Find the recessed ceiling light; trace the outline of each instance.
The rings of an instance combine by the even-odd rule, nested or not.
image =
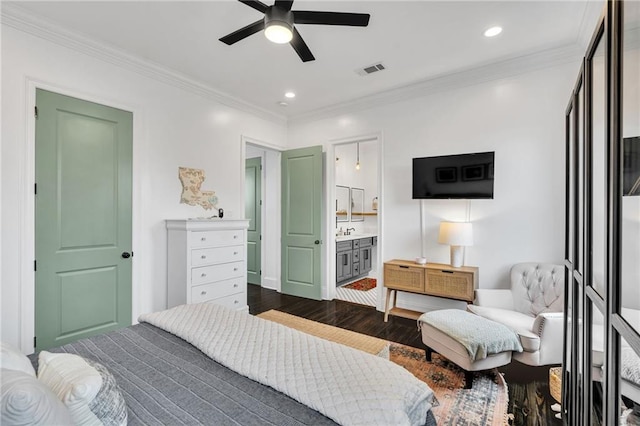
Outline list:
[[[502,32],[502,27],[496,26],[495,26],[488,29],[484,32],[484,36],[487,37],[492,37],[496,36]]]
[[[295,98],[296,94],[293,92],[286,92],[285,95],[286,98]]]
[[[282,107],[287,107],[288,105],[288,103],[284,101],[279,101],[277,104]]]

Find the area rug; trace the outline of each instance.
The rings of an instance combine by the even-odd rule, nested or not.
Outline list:
[[[388,352],[388,359],[405,368],[432,388],[438,401],[438,406],[432,408],[438,425],[493,426],[507,425],[508,388],[502,376],[495,368],[488,373],[475,373],[472,389],[464,389],[464,371],[438,354],[432,354],[432,362],[426,362],[424,350],[415,348],[313,321],[271,309],[256,316],[271,320],[321,338],[350,346],[374,354],[384,356],[385,347]]]
[[[502,375],[495,368],[489,372],[474,373],[473,388],[464,390],[464,371],[438,354],[432,354],[432,362],[426,362],[425,357],[425,351],[396,343],[391,343],[390,350],[390,360],[404,367],[418,378],[428,384],[434,392],[440,404],[432,409],[438,425],[492,426],[499,426],[508,425],[507,407],[509,399],[507,385]]]
[[[376,278],[364,278],[349,284],[342,286],[342,288],[357,290],[362,291],[367,291],[376,288],[377,282]]]
[[[314,336],[355,348],[372,354],[388,358],[388,352],[389,342],[385,340],[344,329],[317,322],[275,310],[270,310],[257,315],[258,317],[276,322],[298,330]]]

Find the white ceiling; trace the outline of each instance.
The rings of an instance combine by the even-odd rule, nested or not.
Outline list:
[[[220,43],[219,38],[259,19],[262,14],[237,0],[183,2],[118,1],[14,2],[30,15],[177,72],[227,95],[278,115],[291,118],[427,80],[450,73],[470,69],[498,61],[579,44],[592,31],[594,10],[598,13],[601,1],[317,1],[295,0],[292,10],[316,10],[370,13],[370,25],[364,28],[311,25],[298,25],[298,29],[315,56],[315,61],[303,63],[289,45],[276,45],[266,40],[261,32],[230,46]],[[380,62],[387,67],[385,71],[362,77],[355,70]],[[503,26],[503,33],[491,39],[483,37],[483,30],[495,25]],[[298,96],[285,108],[277,104],[284,99],[284,91],[294,91]]]

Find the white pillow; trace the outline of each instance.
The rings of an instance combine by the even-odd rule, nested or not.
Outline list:
[[[0,368],[10,370],[15,370],[24,372],[34,377],[36,376],[35,371],[28,357],[12,345],[4,342],[0,342]]]
[[[50,353],[42,350],[39,356],[38,379],[47,385],[67,407],[74,423],[85,425],[100,425],[104,424],[117,425],[127,425],[127,408],[123,397],[117,386],[114,377],[103,365],[74,354],[60,353]]]
[[[1,411],[0,424],[5,425],[69,425],[73,424],[67,408],[57,397],[57,396],[34,376],[22,371],[2,369],[0,370],[1,380]]]

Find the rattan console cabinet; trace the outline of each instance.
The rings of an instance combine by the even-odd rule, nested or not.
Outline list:
[[[392,260],[384,263],[384,285],[386,289],[386,296],[384,321],[387,322],[389,314],[412,319],[416,319],[422,314],[419,312],[396,307],[397,291],[407,292],[464,301],[473,303],[475,291],[478,286],[478,268],[469,266],[455,267],[445,264],[429,263],[422,265],[406,260]]]

